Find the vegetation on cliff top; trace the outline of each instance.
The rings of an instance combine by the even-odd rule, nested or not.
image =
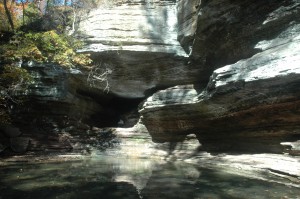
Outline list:
[[[38,1],[32,0],[4,0],[0,2],[0,19],[1,23],[0,28],[0,124],[7,124],[10,120],[10,115],[12,107],[20,101],[13,96],[21,90],[25,90],[27,86],[31,83],[32,79],[30,75],[26,69],[22,68],[22,64],[32,62],[45,63],[45,62],[58,64],[65,68],[84,67],[89,67],[92,62],[88,54],[79,54],[75,52],[78,48],[82,47],[82,43],[71,36],[75,29],[75,24],[80,9],[87,9],[97,3],[97,1],[81,0],[42,0]]]

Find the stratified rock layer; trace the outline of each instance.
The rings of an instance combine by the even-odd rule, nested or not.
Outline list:
[[[155,0],[146,0],[144,1],[134,0],[132,1],[124,1],[117,3],[111,3],[111,5],[103,5],[96,9],[89,12],[86,16],[82,16],[78,28],[78,37],[80,37],[89,44],[81,51],[92,51],[96,52],[111,51],[122,51],[149,52],[156,52],[169,53],[181,55],[185,55],[185,54],[177,40],[177,25],[176,2],[172,0],[161,1]]]
[[[237,1],[225,0],[215,0],[205,1],[193,0],[183,1],[178,1],[179,25],[179,38],[181,43],[185,50],[189,53],[191,58],[206,67],[213,69],[221,67],[227,64],[231,64],[241,59],[250,57],[261,50],[255,47],[258,42],[271,39],[287,28],[292,21],[299,21],[300,13],[300,2],[297,0],[272,0],[268,1],[246,0]]]
[[[283,147],[278,144],[282,141],[299,139],[300,135],[300,88],[300,42],[299,37],[300,25],[292,22],[289,27],[272,40],[259,42],[256,47],[263,51],[248,59],[242,60],[234,64],[225,66],[219,69],[215,70],[205,90],[195,88],[195,86],[184,86],[167,89],[156,93],[146,101],[140,111],[144,123],[155,141],[160,141],[183,139],[185,134],[196,133],[204,148],[211,150],[245,150],[251,152],[263,151],[276,152],[282,152]]]
[[[181,84],[187,84],[207,81],[210,74],[196,65],[190,63],[186,54],[177,39],[177,27],[176,2],[171,0],[163,1],[145,1],[129,1],[102,7],[93,10],[86,16],[82,17],[78,27],[78,32],[77,36],[88,44],[78,52],[91,53],[96,66],[99,71],[107,69],[112,72],[107,76],[110,92],[121,97],[130,98],[143,98],[157,90],[170,87]],[[106,82],[93,81],[92,86],[98,89],[105,89],[107,85]]]

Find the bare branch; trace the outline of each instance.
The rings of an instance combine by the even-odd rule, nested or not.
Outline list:
[[[90,71],[88,76],[87,81],[91,87],[97,87],[97,85],[105,84],[105,88],[102,90],[109,92],[110,87],[109,85],[108,76],[112,74],[112,70],[109,68],[109,64],[105,63],[103,64],[101,63],[93,67]]]

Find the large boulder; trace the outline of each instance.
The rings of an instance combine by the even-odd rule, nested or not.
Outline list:
[[[248,59],[242,60],[234,64],[225,66],[214,71],[206,88],[202,89],[195,86],[180,86],[161,91],[148,98],[140,110],[143,122],[155,141],[166,141],[183,139],[186,134],[195,133],[205,148],[212,150],[226,149],[231,150],[246,150],[252,152],[258,151],[283,152],[283,147],[279,144],[283,141],[299,140],[300,134],[299,116],[300,106],[300,42],[299,37],[300,25],[296,23],[291,23],[289,28],[279,34],[276,38],[259,42],[255,47],[263,51]]]

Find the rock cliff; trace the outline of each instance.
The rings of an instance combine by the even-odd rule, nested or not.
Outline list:
[[[129,98],[144,98],[154,91],[180,84],[186,84],[208,80],[200,76],[204,71],[196,65],[191,64],[186,54],[177,39],[177,27],[176,2],[172,0],[162,1],[136,1],[119,2],[110,6],[104,6],[92,11],[82,18],[78,27],[77,37],[88,43],[80,52],[85,53],[91,53],[94,61],[99,68],[107,68],[112,72],[108,77],[108,81],[110,85],[110,92],[122,97]],[[93,85],[99,89],[103,89],[107,85],[99,84]]]
[[[206,88],[195,85],[179,86],[160,91],[147,99],[140,111],[144,123],[155,141],[178,140],[183,139],[186,134],[196,134],[200,142],[206,150],[219,151],[225,150],[230,151],[267,152],[282,152],[285,148],[279,144],[285,140],[296,140],[300,138],[299,123],[299,80],[300,76],[299,21],[300,2],[296,1],[224,1],[202,1],[200,5],[199,1],[179,1],[178,8],[183,10],[187,5],[191,9],[185,9],[188,13],[179,12],[179,23],[181,31],[179,35],[180,41],[190,55],[190,59],[198,63],[200,67],[216,69],[212,74]],[[186,35],[184,30],[190,31]]]
[[[23,65],[33,74],[35,82],[28,90],[26,95],[31,98],[16,113],[16,125],[21,127],[22,136],[31,138],[30,149],[35,150],[45,148],[71,149],[80,138],[73,138],[80,134],[84,134],[84,140],[91,132],[97,137],[108,130],[99,130],[98,127],[117,126],[133,126],[140,117],[155,142],[176,142],[185,140],[188,134],[195,134],[205,150],[218,151],[273,152],[279,153],[283,151],[295,154],[299,153],[299,144],[295,142],[300,139],[299,110],[300,47],[300,27],[299,22],[300,4],[298,0],[241,1],[219,0],[204,1],[196,0],[161,0],[130,0],[106,4],[81,16],[75,36],[87,44],[79,52],[90,53],[96,69],[109,71],[107,78],[110,92],[103,91],[107,86],[106,82],[88,82],[89,71],[65,70],[54,64],[43,64]],[[7,142],[1,146],[0,150],[8,146]],[[139,106],[139,115],[137,111],[138,104],[144,100]]]
[[[179,40],[184,48],[193,60],[203,63],[203,67],[211,67],[212,69],[236,62],[242,59],[247,58],[261,51],[255,47],[259,41],[270,40],[289,27],[289,23],[293,21],[299,21],[299,1],[295,0],[281,0],[259,1],[255,0],[245,1],[239,1],[219,0],[207,1],[191,0],[185,1],[183,0],[178,2],[179,36]]]

